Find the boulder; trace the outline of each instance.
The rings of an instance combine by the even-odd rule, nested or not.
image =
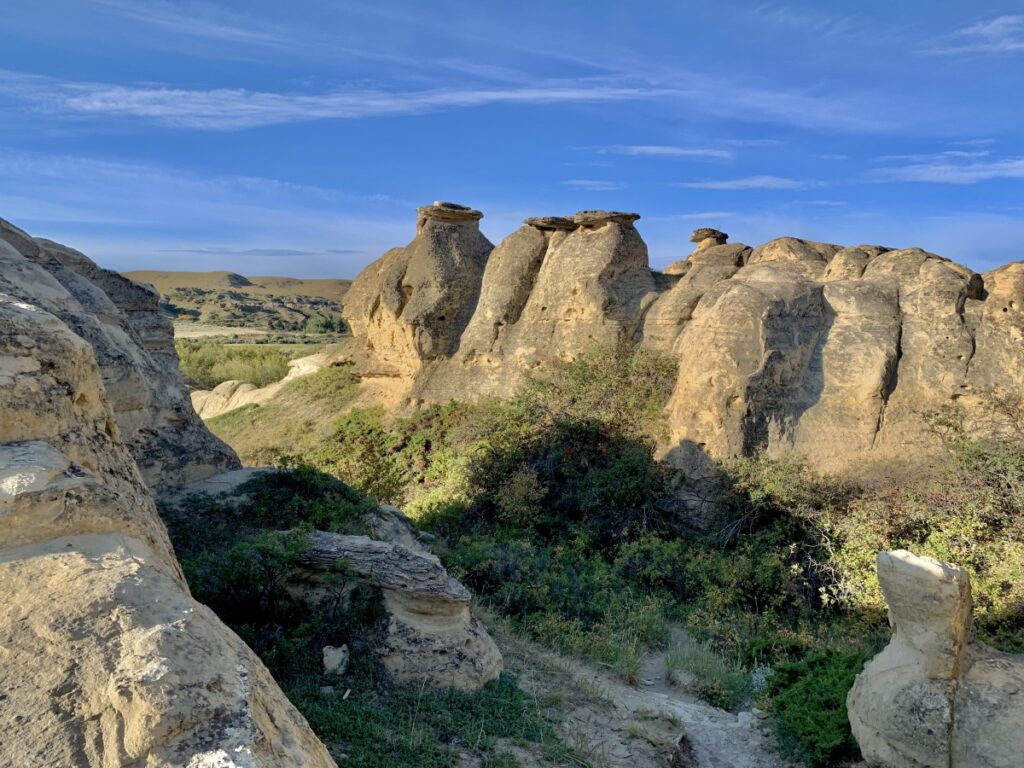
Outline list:
[[[483,625],[471,612],[471,595],[463,585],[449,575],[436,557],[419,546],[411,547],[358,535],[345,535],[319,531],[310,534],[310,547],[303,556],[304,573],[292,586],[293,594],[315,603],[320,593],[318,586],[320,577],[334,575],[340,562],[352,569],[360,579],[381,589],[387,614],[386,631],[374,652],[395,679],[406,682],[423,682],[471,691],[498,677],[503,667],[501,653]]]
[[[349,288],[343,302],[343,316],[362,345],[356,352],[364,373],[390,376],[414,374],[431,361],[450,355],[454,350],[475,306],[485,265],[494,246],[479,231],[480,212],[450,203],[437,203],[419,209],[415,237],[406,247],[394,249],[362,271]]]
[[[691,235],[690,242],[698,244],[694,252],[699,252],[707,248],[719,245],[724,245],[728,240],[729,236],[725,233],[713,228],[708,227],[695,229]]]
[[[1020,765],[1024,747],[1024,657],[998,652],[977,641],[973,628],[971,589],[968,574],[957,567],[900,550],[878,554],[877,563],[879,581],[888,604],[894,633],[889,645],[864,667],[849,694],[847,704],[852,730],[867,764],[879,768],[1009,768]]]

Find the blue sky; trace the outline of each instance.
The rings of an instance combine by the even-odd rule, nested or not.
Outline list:
[[[752,245],[784,234],[847,244],[918,245],[984,270],[1024,256],[1024,15],[1020,1],[717,2],[340,2],[325,0],[6,0],[0,32],[0,214],[33,233],[73,244],[109,268],[228,269],[249,274],[350,277],[388,248],[412,238],[415,206],[443,198],[484,210],[483,231],[496,243],[525,217],[599,208],[637,211],[654,267],[686,255],[692,228],[713,225]]]

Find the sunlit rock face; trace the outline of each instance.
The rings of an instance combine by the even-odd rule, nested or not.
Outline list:
[[[444,313],[408,312],[415,282],[405,278],[413,254],[430,263],[453,263],[464,258],[466,238],[477,244],[474,218],[437,224],[458,229],[442,238],[425,236],[422,216],[413,245],[390,252],[363,272],[343,309],[356,334],[349,357],[368,378],[385,375],[401,381],[407,403],[442,402],[513,393],[524,379],[577,356],[595,343],[638,342],[678,360],[678,380],[665,413],[669,437],[661,453],[682,467],[757,452],[802,454],[815,469],[838,471],[865,460],[937,451],[938,439],[927,426],[926,413],[954,403],[962,406],[970,424],[979,424],[992,397],[1024,392],[1024,263],[1013,263],[983,275],[921,249],[892,249],[871,245],[850,247],[783,237],[755,247],[727,242],[727,234],[706,228],[694,232],[695,251],[660,274],[649,269],[646,247],[635,226],[637,214],[587,210],[571,217],[533,217],[493,249],[479,247],[469,268],[444,285]],[[460,207],[452,216],[479,215]],[[446,324],[439,330],[436,314],[443,314]]]
[[[974,635],[969,574],[957,567],[902,551],[879,553],[877,560],[879,581],[889,606],[894,635],[888,646],[863,668],[847,699],[850,724],[867,764],[887,768],[1009,768],[1020,765],[1024,747],[1024,704],[1019,693],[1024,689],[1024,657],[998,652],[977,641]]]
[[[240,466],[233,451],[207,431],[193,409],[179,370],[170,320],[158,310],[159,297],[153,289],[101,268],[80,252],[48,240],[35,239],[0,218],[0,292],[52,313],[90,344],[101,374],[103,386],[121,436],[151,489],[162,489],[190,483]]]
[[[63,273],[46,255],[49,245],[32,252],[32,241],[4,226],[0,252],[0,587],[5,607],[0,613],[0,765],[23,766],[233,766],[249,768],[289,765],[327,768],[335,763],[250,649],[208,610],[191,599],[145,480],[179,479],[210,460],[206,455],[177,462],[163,451],[168,442],[155,442],[156,451],[139,453],[151,471],[145,479],[133,454],[139,450],[136,414],[149,409],[152,390],[132,394],[126,387],[137,380],[131,366],[144,357],[122,309],[81,272]],[[186,430],[163,425],[200,447],[206,445],[201,422]]]

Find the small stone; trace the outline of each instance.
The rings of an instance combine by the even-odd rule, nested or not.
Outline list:
[[[424,206],[417,209],[421,222],[429,218],[452,222],[479,221],[483,216],[482,212],[459,204],[441,201],[436,201],[429,206]]]
[[[740,727],[745,728],[753,728],[757,721],[753,713],[749,711],[739,712],[737,716],[737,720]]]
[[[757,719],[762,720],[766,719],[768,717],[768,713],[760,708],[754,707],[751,711],[752,713]]]
[[[725,233],[713,228],[698,228],[693,231],[690,240],[691,242],[703,244],[705,241],[710,240],[715,241],[707,245],[717,244],[718,245],[725,244],[729,236]]]
[[[331,674],[342,675],[346,671],[349,659],[349,650],[346,644],[340,647],[326,646],[322,650],[324,670],[326,674]]]
[[[320,686],[320,690],[322,694],[334,694],[335,690],[334,686],[326,685],[328,686]]]

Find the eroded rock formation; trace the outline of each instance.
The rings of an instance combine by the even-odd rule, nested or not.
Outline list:
[[[156,442],[156,453],[121,437],[146,428],[133,418],[146,410],[124,390],[136,353],[133,334],[116,305],[78,270],[60,270],[49,246],[29,258],[10,244],[31,252],[35,241],[5,225],[3,229],[0,316],[0,583],[4,609],[0,613],[0,764],[14,766],[149,766],[156,768],[335,766],[330,756],[248,647],[208,610],[191,598],[131,448],[150,464],[149,478],[182,477],[199,457],[176,464],[162,454],[166,443]],[[89,303],[85,307],[48,269],[55,271]],[[112,408],[107,385],[124,406],[119,413]]]
[[[386,617],[382,632],[369,646],[396,681],[426,683],[472,691],[498,677],[503,668],[502,655],[482,623],[471,613],[471,593],[458,581],[451,577],[425,544],[431,536],[418,530],[398,508],[383,504],[363,520],[373,537],[317,531],[309,534],[309,547],[302,557],[302,565],[288,581],[288,592],[312,611],[327,610],[339,599],[336,579],[340,566],[352,572],[358,581],[380,588]],[[251,468],[227,473],[184,488],[164,502],[188,511],[197,494],[206,495],[220,505],[229,505],[244,515],[248,499],[245,484],[259,475],[274,475],[279,470]],[[354,583],[348,583],[341,596],[345,600]]]
[[[240,466],[233,451],[207,431],[191,407],[178,367],[171,322],[159,312],[159,297],[151,288],[131,281],[117,273],[102,269],[78,251],[47,240],[35,239],[0,218],[0,292],[55,315],[90,345],[102,376],[104,393],[113,411],[119,432],[151,489],[163,489],[192,482]]]
[[[365,536],[349,536],[316,531],[310,536],[311,546],[304,558],[308,578],[315,584],[317,573],[334,573],[339,561],[347,564],[363,579],[381,588],[388,617],[385,635],[375,652],[396,681],[424,682],[471,691],[498,677],[503,667],[501,653],[484,627],[470,612],[471,594],[462,584],[449,575],[436,557],[419,547],[371,539]]]
[[[894,635],[888,646],[864,667],[848,697],[849,722],[866,761],[872,768],[1011,768],[1020,765],[1024,749],[1024,657],[998,652],[977,641],[974,635],[970,581],[967,573],[953,566],[903,551],[879,553],[877,560],[879,581],[889,606]]]
[[[525,377],[558,360],[573,359],[593,344],[632,340],[672,356],[679,364],[678,380],[666,413],[670,436],[663,453],[681,466],[755,452],[803,454],[819,470],[840,470],[867,458],[901,456],[938,447],[924,420],[927,411],[959,402],[970,415],[994,394],[1024,392],[1024,263],[1013,263],[983,275],[921,249],[894,250],[878,246],[845,247],[784,237],[754,248],[726,243],[727,235],[712,229],[695,231],[696,251],[663,274],[650,271],[646,247],[634,225],[637,214],[585,211],[573,217],[535,217],[493,249],[479,246],[476,213],[460,208],[447,219],[424,209],[414,242],[372,264],[355,280],[343,310],[356,335],[350,356],[367,380],[383,376],[404,380],[409,403],[511,394]],[[434,267],[466,261],[470,268],[446,271]],[[444,312],[409,311],[444,304]]]

